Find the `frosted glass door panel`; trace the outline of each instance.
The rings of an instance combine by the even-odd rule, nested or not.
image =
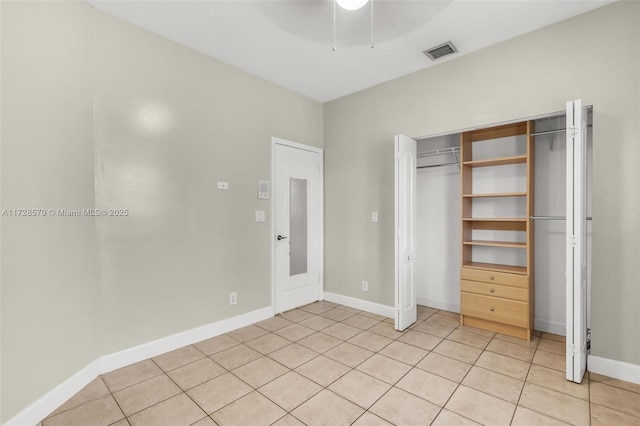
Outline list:
[[[307,216],[307,179],[290,178],[290,276],[307,273],[307,225],[308,221]]]

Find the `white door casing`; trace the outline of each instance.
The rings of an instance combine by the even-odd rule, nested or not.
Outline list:
[[[566,150],[567,154],[566,205],[566,316],[566,379],[580,384],[586,370],[587,352],[587,216],[587,178],[586,173],[587,151],[587,110],[581,100],[567,101],[566,112]]]
[[[415,140],[402,135],[396,135],[394,151],[395,159],[395,306],[396,310],[395,323],[396,330],[402,331],[412,324],[417,320],[417,302],[414,278],[415,241],[414,235],[416,208],[416,183],[417,177],[416,160],[417,144]]]
[[[320,149],[272,137],[272,180],[273,184],[272,209],[273,305],[276,314],[322,299],[323,285],[323,151]]]

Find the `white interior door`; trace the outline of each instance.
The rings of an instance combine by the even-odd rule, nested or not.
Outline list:
[[[275,313],[280,313],[321,299],[323,290],[322,279],[322,267],[323,245],[322,239],[323,213],[323,152],[319,149],[279,139],[273,138],[272,146],[273,164],[272,179],[274,183],[273,192],[273,215],[274,291],[274,301]]]
[[[566,379],[580,383],[586,370],[587,352],[587,219],[587,185],[586,172],[587,150],[587,111],[581,100],[567,102],[566,120],[567,137],[566,222],[566,295],[567,311],[566,326]]]
[[[415,240],[414,235],[416,208],[416,177],[417,173],[416,164],[416,153],[417,145],[416,141],[402,135],[396,135],[395,140],[395,228],[396,232],[395,253],[395,302],[396,308],[395,329],[402,331],[415,322],[417,318],[417,303],[414,279]]]

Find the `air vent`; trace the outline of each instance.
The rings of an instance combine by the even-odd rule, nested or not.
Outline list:
[[[422,52],[432,60],[435,60],[440,58],[457,52],[456,48],[451,41],[447,42],[426,50]]]

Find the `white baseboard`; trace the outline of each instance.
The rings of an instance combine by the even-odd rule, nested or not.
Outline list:
[[[99,369],[99,360],[95,360],[77,372],[40,398],[28,406],[6,422],[3,426],[19,426],[36,425],[45,417],[51,413],[98,376],[100,374]]]
[[[351,297],[329,292],[324,292],[324,300],[364,311],[391,318],[395,318],[395,313],[393,307]]]
[[[417,304],[423,306],[444,310],[452,312],[459,313],[460,311],[460,307],[459,303],[451,303],[451,302],[432,299],[421,297],[417,297]]]
[[[536,318],[534,321],[534,328],[535,330],[554,334],[564,336],[566,335],[566,324],[564,323],[552,322],[554,321],[541,320]]]
[[[217,336],[242,327],[267,319],[274,316],[273,308],[270,306],[265,308],[260,309],[199,327],[191,329],[147,343],[104,356],[99,359],[100,363],[100,375],[114,370],[179,348],[188,345],[213,337]]]
[[[7,421],[3,426],[16,426],[35,425],[101,374],[186,346],[269,318],[274,316],[273,306],[270,306],[195,328],[98,358],[47,393]]]
[[[625,362],[589,355],[587,361],[588,371],[621,380],[633,383],[640,384],[640,365],[633,364]]]

